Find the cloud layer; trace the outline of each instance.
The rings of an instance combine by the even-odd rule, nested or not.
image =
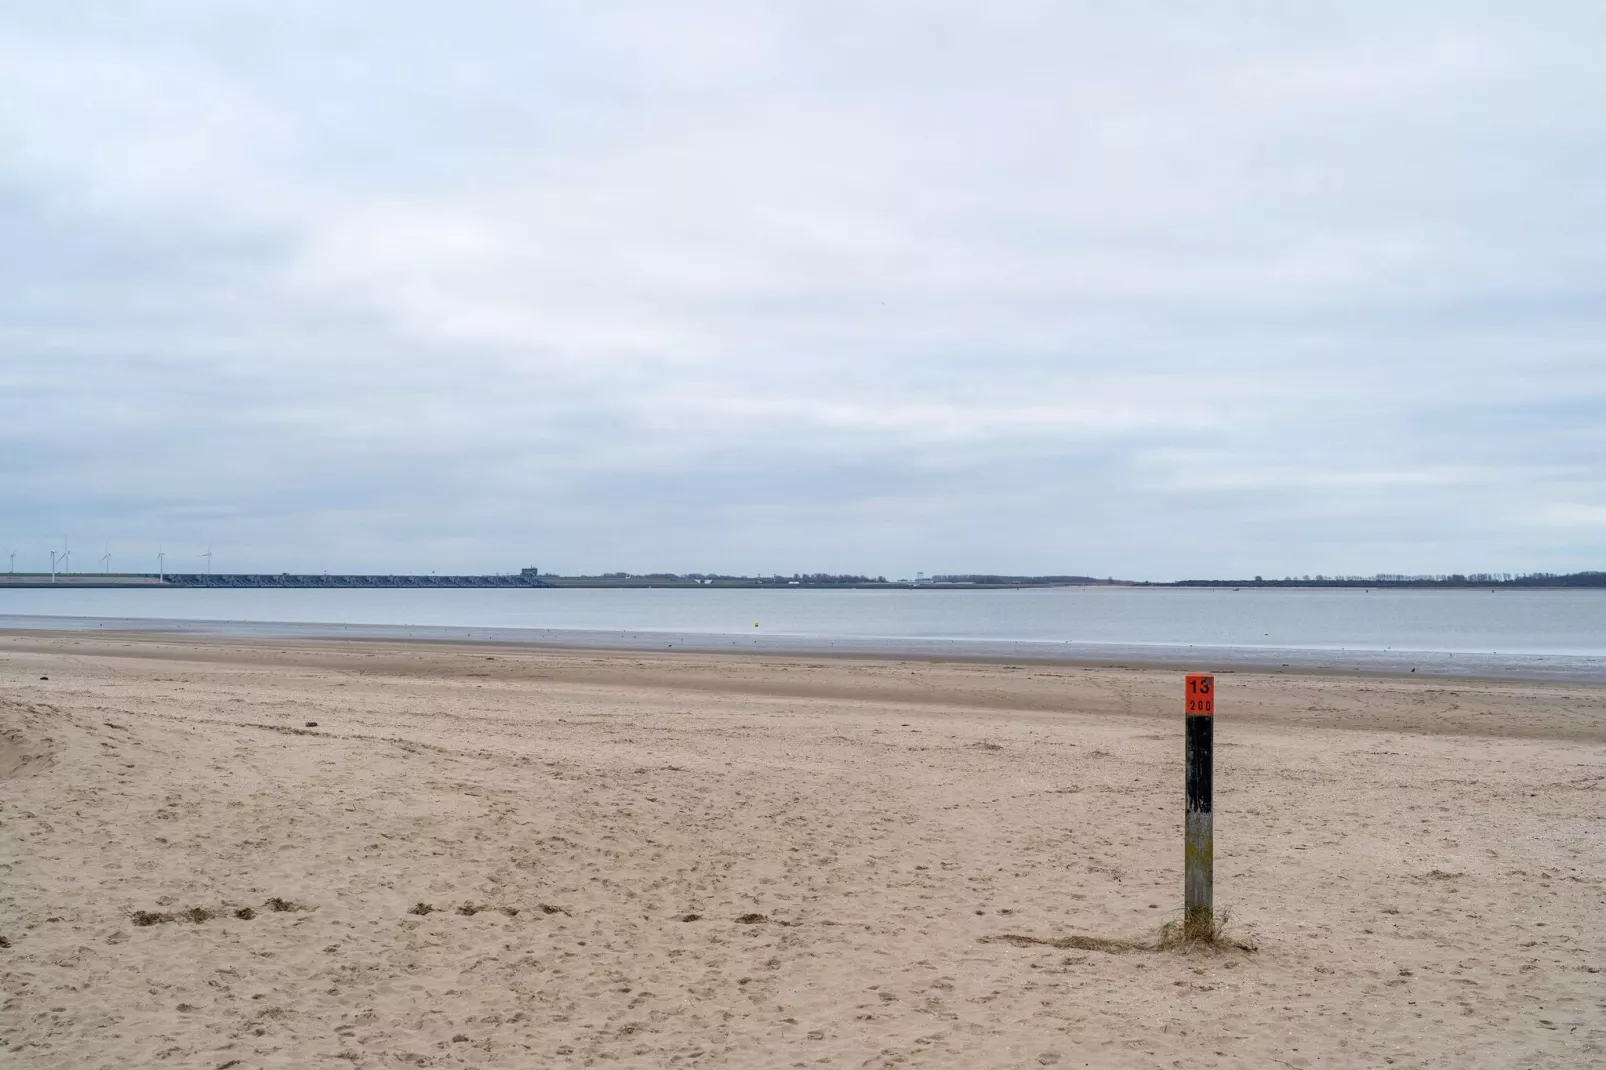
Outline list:
[[[934,4],[464,5],[178,3],[14,4],[0,20],[0,492],[0,538],[34,569],[64,534],[133,567],[159,543],[187,555],[214,544],[218,569],[554,569],[1090,572],[1138,577],[1601,567],[1606,539],[1606,76],[1593,47],[1606,29],[1599,5],[1201,5]]]

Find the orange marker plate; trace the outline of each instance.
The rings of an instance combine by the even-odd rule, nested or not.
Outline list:
[[[1214,676],[1209,674],[1187,674],[1185,694],[1187,715],[1214,715]]]

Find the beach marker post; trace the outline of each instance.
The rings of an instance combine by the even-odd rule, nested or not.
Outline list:
[[[1184,931],[1188,936],[1209,938],[1213,933],[1213,747],[1214,677],[1209,674],[1187,674],[1185,686],[1185,786],[1186,806],[1185,829],[1185,898]]]

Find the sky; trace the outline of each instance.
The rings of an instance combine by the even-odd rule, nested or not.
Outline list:
[[[74,568],[153,571],[159,546],[170,570],[255,571],[543,571],[1066,573],[1143,579],[1606,568],[1606,4],[1097,2],[429,3],[9,0],[0,10],[0,552],[37,571],[68,541]]]

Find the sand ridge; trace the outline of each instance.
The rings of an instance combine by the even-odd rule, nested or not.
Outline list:
[[[1193,955],[1138,950],[1176,910],[1180,887],[1179,673],[923,662],[538,651],[449,645],[0,636],[0,730],[19,761],[0,777],[0,1050],[14,1066],[303,1066],[335,1058],[360,1066],[1577,1066],[1606,1060],[1605,943],[1594,921],[1606,897],[1606,864],[1595,845],[1606,808],[1606,690],[1581,686],[1238,675],[1222,678],[1218,763],[1218,896],[1259,951]]]

